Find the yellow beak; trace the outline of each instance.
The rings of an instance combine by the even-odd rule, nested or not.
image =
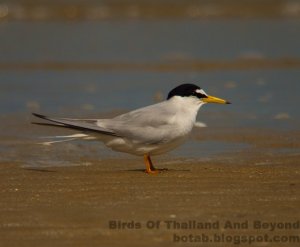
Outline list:
[[[207,96],[207,98],[202,98],[201,100],[206,103],[211,103],[226,104],[231,104],[230,102],[213,96]]]

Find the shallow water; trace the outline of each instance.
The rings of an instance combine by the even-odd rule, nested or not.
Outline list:
[[[181,83],[195,83],[204,88],[207,93],[228,99],[233,105],[207,105],[200,110],[198,120],[207,124],[209,128],[237,128],[241,127],[286,130],[299,129],[300,117],[299,111],[300,71],[298,62],[300,58],[300,20],[186,20],[149,20],[58,22],[23,22],[13,21],[0,23],[0,113],[3,117],[21,114],[29,115],[24,122],[30,122],[29,116],[31,111],[70,117],[86,117],[107,114],[118,111],[126,111],[153,103],[165,98],[171,88]],[[242,150],[248,145],[242,142],[234,144],[212,140],[205,143],[195,140],[173,153],[180,156],[195,157],[199,156],[199,150],[203,150],[201,157],[232,151]],[[19,131],[11,131],[10,135],[17,139],[28,138],[32,133],[25,138]],[[250,68],[239,65],[251,61]],[[260,66],[261,61],[267,62],[267,66]],[[104,151],[98,157],[106,154],[110,156],[109,152]],[[169,65],[168,69],[163,69],[162,65]],[[232,62],[234,67],[225,67]],[[202,65],[197,67],[200,60]]]
[[[208,93],[228,99],[234,103],[230,107],[211,106],[200,113],[199,120],[207,112],[218,114],[224,112],[231,114],[240,114],[234,124],[266,125],[281,126],[283,121],[274,121],[292,119],[299,121],[298,106],[300,102],[298,97],[300,74],[300,67],[260,69],[259,65],[251,70],[231,69],[181,71],[171,67],[171,71],[147,71],[134,66],[128,70],[120,68],[94,69],[71,67],[77,63],[85,64],[92,63],[125,64],[145,62],[171,64],[176,61],[181,63],[200,60],[204,62],[219,61],[229,62],[239,58],[250,59],[274,59],[287,57],[299,59],[300,55],[300,20],[257,20],[197,21],[193,20],[171,21],[143,21],[130,21],[76,22],[72,23],[58,22],[9,22],[0,24],[0,63],[4,65],[11,64],[10,70],[3,66],[0,75],[0,88],[1,104],[0,113],[8,113],[23,112],[29,109],[53,113],[65,109],[84,109],[87,115],[91,112],[105,112],[117,109],[128,110],[153,103],[156,94],[161,100],[172,87],[183,82],[191,82],[202,86]],[[46,67],[29,69],[19,68],[16,64],[38,64],[44,62],[52,62],[59,65],[56,69]],[[61,63],[69,64],[68,69],[60,67]]]

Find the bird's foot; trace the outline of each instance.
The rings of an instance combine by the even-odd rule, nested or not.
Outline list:
[[[159,171],[157,170],[145,170],[145,173],[152,175],[155,175],[159,173]]]
[[[169,171],[168,170],[167,168],[158,169],[154,168],[156,169],[148,169],[150,170],[146,169],[145,171],[147,174],[151,174],[152,175],[160,173],[165,171]]]
[[[148,174],[157,174],[163,171],[167,171],[169,169],[157,169],[154,167],[150,157],[148,154],[146,154],[144,155],[144,159],[146,167],[145,173],[146,172]]]

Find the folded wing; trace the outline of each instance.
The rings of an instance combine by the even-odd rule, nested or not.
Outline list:
[[[101,134],[113,136],[120,137],[117,133],[112,130],[105,128],[101,127],[97,125],[98,121],[95,119],[96,120],[90,119],[79,119],[59,118],[55,118],[49,117],[39,114],[33,113],[33,115],[39,118],[50,121],[56,123],[53,125],[60,127],[65,127],[79,130],[84,131],[89,131],[96,132]],[[41,123],[36,123],[39,124]]]

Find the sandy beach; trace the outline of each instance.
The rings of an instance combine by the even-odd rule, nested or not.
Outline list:
[[[2,246],[121,246],[159,246],[172,246],[176,245],[189,246],[225,246],[222,242],[213,243],[193,242],[174,242],[174,235],[205,234],[211,237],[215,234],[239,235],[279,235],[287,236],[299,234],[299,229],[276,229],[272,231],[265,229],[256,230],[253,226],[253,222],[258,221],[274,223],[294,222],[300,219],[299,207],[300,197],[299,183],[300,177],[299,154],[277,154],[259,153],[255,148],[247,152],[234,153],[206,161],[175,159],[171,157],[169,161],[156,159],[158,168],[166,168],[170,170],[153,176],[144,173],[142,160],[136,158],[128,159],[115,158],[98,161],[92,161],[87,165],[71,167],[22,167],[21,163],[1,162],[0,169],[1,212],[0,237]],[[190,221],[205,222],[219,222],[218,229],[167,229],[165,221],[186,222]],[[248,222],[246,229],[223,229],[226,221],[242,223]],[[275,246],[270,242],[253,242],[250,246]],[[298,246],[299,243],[289,242],[289,246]],[[156,225],[158,220],[161,225],[156,229]],[[121,229],[115,229],[117,223]],[[227,246],[234,244],[227,241]]]

